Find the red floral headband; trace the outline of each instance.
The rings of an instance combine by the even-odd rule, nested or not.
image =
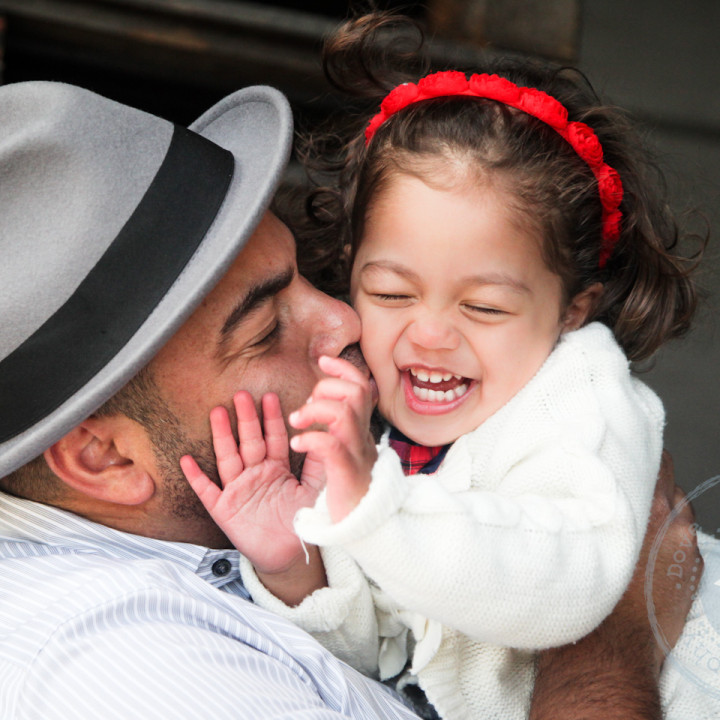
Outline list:
[[[623,197],[623,186],[618,173],[603,161],[603,149],[593,130],[582,122],[569,122],[567,109],[555,98],[538,89],[518,86],[506,79],[496,75],[473,74],[468,81],[464,73],[457,71],[444,71],[429,75],[419,80],[417,84],[405,83],[393,89],[381,103],[380,110],[371,120],[365,131],[366,145],[370,142],[376,131],[391,115],[416,102],[437,97],[462,95],[492,99],[521,110],[549,125],[572,146],[575,151],[588,165],[597,179],[600,198],[603,210],[599,267],[604,267],[619,239],[622,214],[619,207]]]

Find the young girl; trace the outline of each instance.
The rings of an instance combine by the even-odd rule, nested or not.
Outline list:
[[[454,71],[432,74],[392,90],[345,153],[345,206],[352,208],[348,231],[351,266],[350,297],[363,323],[362,350],[377,385],[379,411],[389,426],[376,450],[367,430],[372,403],[370,385],[360,371],[341,359],[320,358],[320,367],[329,377],[319,382],[307,404],[288,417],[292,427],[307,431],[292,438],[291,447],[324,464],[327,486],[316,506],[299,511],[294,525],[301,539],[322,547],[330,587],[314,593],[294,609],[280,606],[246,567],[244,578],[255,600],[299,622],[361,670],[419,685],[442,718],[525,718],[533,680],[533,651],[574,641],[591,631],[612,611],[630,579],[645,530],[662,447],[663,408],[655,394],[630,374],[628,361],[648,358],[664,341],[687,330],[696,299],[682,259],[673,254],[677,230],[644,173],[640,155],[619,113],[601,105],[577,76],[534,65],[501,62],[490,72],[468,75]],[[233,485],[245,477],[220,470],[224,491],[211,487],[193,463],[183,460],[186,475],[230,540],[240,545],[243,530],[234,523]],[[226,416],[213,426],[216,442],[238,456]],[[349,556],[363,569],[362,582],[346,562]],[[316,422],[327,430],[307,430]]]

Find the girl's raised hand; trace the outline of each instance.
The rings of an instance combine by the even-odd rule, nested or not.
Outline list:
[[[305,429],[314,424],[326,425],[327,430],[311,430],[292,437],[291,446],[295,451],[307,453],[309,462],[321,462],[324,467],[327,486],[327,501],[331,519],[338,523],[355,508],[367,491],[371,480],[371,469],[378,456],[370,430],[370,419],[373,407],[373,397],[370,382],[358,368],[343,359],[324,356],[319,359],[320,369],[330,376],[318,382],[306,404],[288,417],[290,425],[298,429]]]
[[[205,474],[190,455],[181,458],[180,465],[188,481],[213,519],[237,549],[251,561],[259,575],[283,573],[300,564],[305,565],[305,551],[293,528],[294,515],[300,508],[313,505],[319,493],[319,487],[298,480],[290,471],[288,452],[288,437],[278,398],[275,394],[269,393],[262,397],[263,428],[260,423],[252,397],[243,390],[235,395],[234,400],[238,429],[238,440],[234,436],[227,410],[223,407],[215,407],[209,415],[221,488]]]

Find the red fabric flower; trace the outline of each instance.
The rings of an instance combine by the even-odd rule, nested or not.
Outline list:
[[[366,144],[370,141],[379,127],[384,123],[387,118],[387,116],[381,111],[372,118],[365,131]]]
[[[572,122],[567,125],[564,136],[573,147],[577,153],[591,168],[595,168],[601,165],[603,160],[603,152],[602,147],[593,130],[585,124],[580,122]]]
[[[387,117],[413,103],[418,99],[419,91],[417,86],[413,83],[405,83],[398,86],[391,91],[382,102],[380,107]]]
[[[531,88],[524,88],[520,96],[519,102],[519,106],[524,112],[537,118],[557,130],[561,130],[565,129],[568,123],[568,114],[567,110],[559,101],[542,91]]]
[[[500,77],[496,75],[480,74],[473,74],[468,83],[470,91],[480,97],[485,97],[511,105],[515,105],[519,99],[520,95],[520,89],[513,83],[505,78]]]
[[[622,215],[621,211],[616,209],[616,210],[604,214],[602,222],[602,237],[607,240],[615,241],[620,237]]]
[[[612,168],[606,164],[602,166],[597,175],[599,194],[603,207],[609,211],[617,209],[621,202],[623,197],[623,186],[619,174]]]
[[[418,88],[421,94],[424,98],[428,98],[458,95],[468,90],[468,82],[465,74],[459,71],[444,71],[429,75],[421,79],[418,83]]]
[[[622,213],[618,210],[603,215],[602,235],[602,242],[600,250],[598,264],[600,268],[604,267],[611,256],[614,249],[620,236],[621,228]]]

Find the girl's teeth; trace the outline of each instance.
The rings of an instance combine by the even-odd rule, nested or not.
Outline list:
[[[462,384],[456,388],[444,392],[440,391],[430,390],[426,388],[420,388],[416,386],[412,388],[414,393],[420,400],[428,402],[450,402],[462,396],[467,390],[467,384]]]
[[[439,383],[444,381],[446,382],[453,378],[460,380],[462,376],[447,372],[443,373],[436,371],[429,372],[425,370],[411,368],[409,372],[423,382]]]

